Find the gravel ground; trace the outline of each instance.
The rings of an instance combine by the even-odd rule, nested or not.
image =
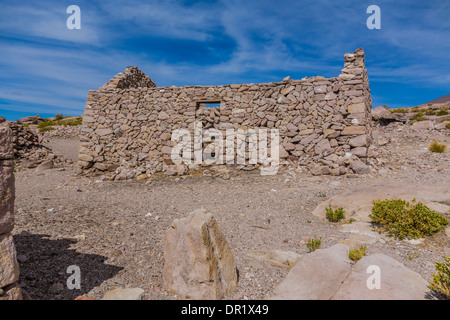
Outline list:
[[[448,140],[448,135],[434,132],[413,140],[414,133],[396,131],[394,127],[390,133],[393,139],[380,154],[380,160],[386,162],[378,174],[370,175],[333,177],[329,176],[314,177],[307,173],[261,176],[256,172],[246,172],[225,181],[221,178],[199,177],[174,178],[157,177],[141,182],[104,181],[79,175],[76,166],[70,165],[37,173],[32,169],[16,172],[16,225],[13,233],[19,257],[21,274],[19,282],[33,299],[73,299],[82,295],[99,299],[108,290],[118,287],[139,287],[145,290],[144,299],[179,299],[164,290],[162,275],[164,261],[161,239],[174,219],[183,217],[195,209],[204,208],[214,214],[233,251],[240,276],[237,288],[227,299],[267,299],[273,294],[276,286],[286,275],[288,270],[258,261],[248,255],[252,250],[277,249],[305,254],[309,251],[304,244],[309,237],[322,237],[324,248],[331,246],[349,235],[340,231],[337,225],[322,221],[310,213],[320,202],[348,190],[357,190],[363,186],[388,180],[450,186],[449,154],[434,154],[425,150],[431,139]],[[368,253],[384,253],[400,261],[429,281],[435,271],[433,261],[441,261],[450,254],[450,243],[441,231],[419,246],[392,239],[385,242],[368,245]],[[74,156],[78,141],[54,138],[47,144],[70,158]],[[81,289],[67,290],[67,268],[71,265],[78,265],[81,271]]]

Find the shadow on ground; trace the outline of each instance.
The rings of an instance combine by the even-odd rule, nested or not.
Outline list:
[[[26,261],[19,262],[20,268],[20,274],[19,283],[25,285],[24,289],[33,300],[71,300],[86,294],[95,287],[99,286],[103,282],[113,277],[124,268],[116,266],[105,264],[105,257],[100,255],[80,253],[69,247],[78,241],[71,239],[65,239],[51,240],[48,235],[26,233],[24,232],[14,236],[14,240],[18,256],[22,255],[26,256]],[[72,265],[76,265],[80,268],[81,276],[81,288],[69,290],[67,286],[68,280],[74,273],[67,273],[67,268]]]

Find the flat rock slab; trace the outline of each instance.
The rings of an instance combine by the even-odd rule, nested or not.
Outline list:
[[[348,233],[350,235],[344,240],[339,242],[355,247],[357,247],[362,244],[372,244],[378,242],[385,243],[385,235],[374,231],[371,223],[358,221],[350,224],[346,224],[340,225],[339,230],[344,233]]]
[[[142,300],[143,294],[144,294],[144,290],[140,288],[115,288],[105,293],[105,294],[101,300]]]
[[[326,249],[319,249],[302,257],[290,271],[284,280],[278,286],[272,299],[277,300],[326,300],[330,299],[340,286],[350,272],[351,268],[351,261],[348,257],[347,253],[349,246],[342,244],[338,244]]]
[[[415,300],[427,299],[430,292],[427,282],[417,273],[409,269],[394,259],[382,254],[375,254],[364,257],[355,263],[348,258],[348,251],[352,248],[344,244],[337,244],[329,248],[317,250],[302,257],[290,271],[286,277],[276,289],[275,294],[271,299],[277,300],[281,299],[286,300],[392,300],[408,299]]]
[[[344,208],[346,218],[352,218],[358,221],[371,222],[370,216],[374,200],[397,199],[402,199],[408,201],[416,200],[416,202],[421,202],[441,214],[449,214],[450,206],[443,203],[450,203],[450,189],[448,185],[428,185],[393,182],[385,182],[372,185],[354,192],[348,191],[333,197],[324,201],[317,206],[311,214],[321,218],[326,219],[326,208],[331,204],[332,208],[335,209],[340,207]]]

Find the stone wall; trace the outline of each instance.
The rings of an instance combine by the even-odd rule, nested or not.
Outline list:
[[[14,163],[14,153],[12,132],[10,128],[4,126],[0,126],[0,300],[15,300],[22,299],[22,295],[21,290],[17,283],[19,275],[19,266],[16,257],[16,252],[12,234],[11,235],[14,225],[14,210],[15,192]]]
[[[126,86],[106,85],[96,91],[92,90],[88,93],[80,136],[79,165],[84,171],[109,171],[118,173],[118,167],[123,166],[134,168],[134,173],[120,178],[128,178],[142,174],[150,175],[159,172],[174,172],[171,160],[171,150],[178,142],[171,140],[173,130],[184,128],[193,131],[195,121],[201,121],[203,129],[216,128],[225,134],[225,130],[278,129],[280,136],[280,157],[284,163],[298,163],[308,167],[313,174],[326,174],[365,173],[371,171],[366,160],[371,156],[372,126],[370,109],[372,105],[363,49],[358,49],[352,54],[345,54],[344,68],[339,76],[333,78],[315,77],[298,80],[285,79],[281,82],[256,84],[236,84],[216,86],[153,87],[147,83],[128,81]],[[188,166],[181,169],[176,165],[176,172],[183,174],[196,167]],[[206,103],[220,103],[220,107],[206,108]]]

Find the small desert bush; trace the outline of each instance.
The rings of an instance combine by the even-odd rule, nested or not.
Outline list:
[[[359,249],[357,248],[350,250],[349,249],[348,255],[351,260],[356,261],[360,260],[367,252],[367,248],[365,245],[361,245]]]
[[[390,112],[393,113],[408,113],[409,111],[408,109],[400,108],[396,109],[390,109]]]
[[[438,272],[437,274],[433,274],[433,279],[430,283],[430,289],[444,295],[450,299],[450,257],[446,257],[444,262],[435,262],[435,267]]]
[[[418,112],[409,118],[411,119],[409,120],[414,121],[424,121],[428,119],[425,117],[423,112]]]
[[[442,108],[440,109],[436,112],[437,117],[438,116],[448,115],[448,110],[444,108]]]
[[[339,208],[335,210],[332,209],[331,204],[326,209],[326,215],[330,222],[338,222],[343,219],[345,218],[344,210],[343,208]]]
[[[425,112],[426,115],[435,115],[436,114],[435,110],[431,109],[427,109]]]
[[[374,223],[381,225],[381,230],[385,231],[391,236],[401,239],[408,238],[413,239],[417,239],[436,232],[444,228],[448,221],[447,219],[435,211],[432,210],[420,202],[415,205],[400,199],[398,200],[382,200],[374,201],[371,215],[369,216]]]
[[[450,123],[446,124],[446,129],[449,129],[450,131]]]
[[[63,114],[56,114],[55,117],[56,120],[60,120],[64,119],[64,118]]]
[[[446,144],[441,144],[436,141],[433,141],[430,145],[428,149],[432,152],[439,153],[443,153],[445,152],[447,147]]]
[[[314,252],[315,250],[320,248],[322,243],[322,239],[321,237],[317,238],[319,239],[313,238],[308,239],[308,241],[306,245],[310,252]]]

